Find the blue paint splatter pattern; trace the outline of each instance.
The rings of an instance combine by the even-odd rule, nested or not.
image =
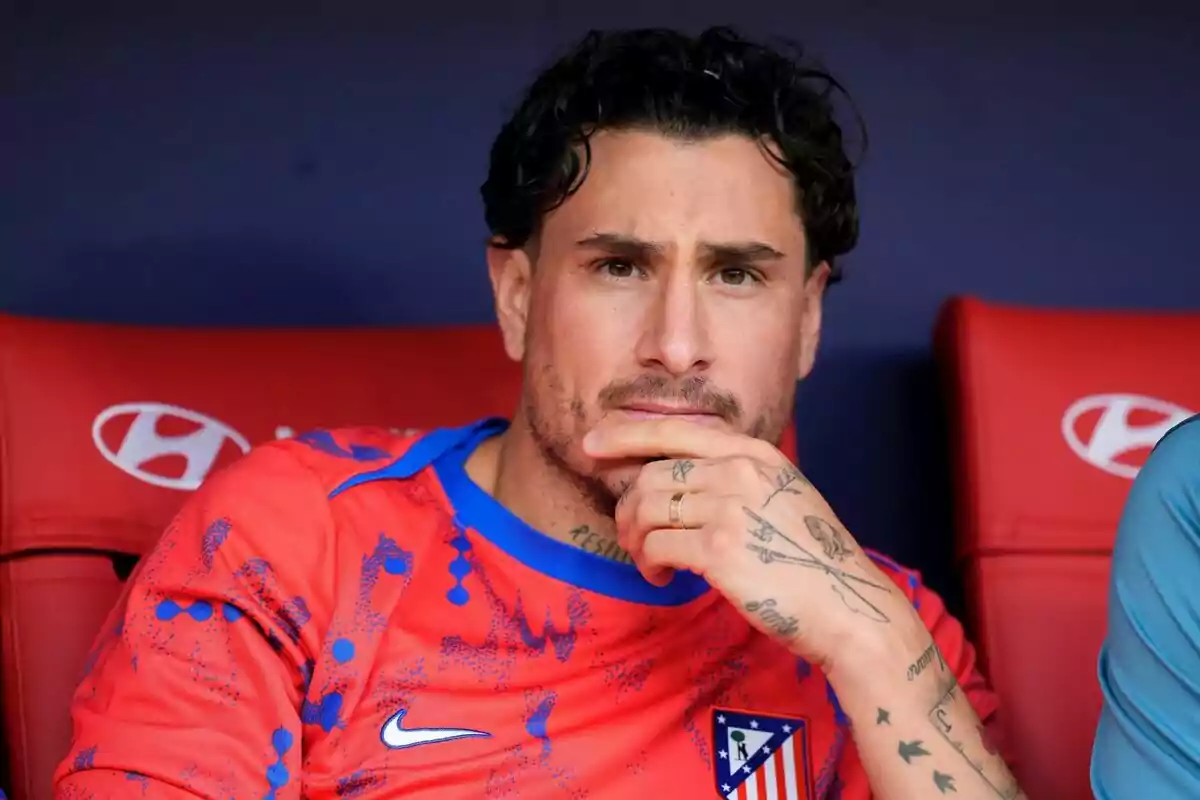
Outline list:
[[[263,796],[264,800],[276,800],[277,793],[289,784],[292,777],[286,761],[286,756],[293,746],[294,742],[293,734],[281,726],[271,734],[271,747],[275,756],[274,761],[266,768],[265,775],[268,790]]]
[[[228,518],[223,517],[210,523],[203,533],[201,547],[201,559],[206,571],[212,571],[215,557],[217,552],[229,537],[232,525]]]
[[[359,653],[361,648],[374,648],[376,639],[387,627],[387,615],[377,609],[391,607],[407,588],[413,573],[414,555],[384,533],[379,533],[371,552],[362,556],[352,615],[337,615],[331,622],[323,644],[320,662],[309,665],[301,716],[302,724],[318,726],[325,734],[346,727],[344,711],[356,704],[363,688],[364,671]],[[386,588],[387,600],[382,602],[376,593]]]
[[[527,734],[542,743],[542,759],[548,759],[552,751],[552,744],[548,730],[549,717],[557,701],[557,694],[552,691],[542,691],[533,696],[527,695],[527,703],[534,700],[533,709],[527,713],[525,728]]]
[[[246,588],[257,603],[273,622],[284,634],[293,645],[299,642],[301,629],[312,618],[304,597],[286,597],[279,587],[272,565],[266,559],[253,558],[246,561],[234,575],[238,585]]]
[[[418,656],[410,659],[404,659],[384,665],[385,671],[373,685],[371,696],[376,714],[382,716],[389,715],[401,707],[412,707],[419,697],[431,684],[430,676],[426,669],[426,658]]]
[[[546,688],[524,692],[525,708],[524,723],[525,733],[534,741],[527,743],[517,743],[508,749],[499,765],[490,772],[484,787],[484,796],[490,800],[520,796],[521,786],[544,784],[547,777],[562,796],[580,800],[589,797],[586,785],[580,782],[575,768],[556,764],[553,759],[554,751],[553,737],[550,731],[552,714],[558,701],[557,693]]]
[[[294,437],[295,441],[308,446],[322,453],[341,459],[347,459],[358,462],[366,462],[387,460],[391,458],[391,454],[387,451],[376,447],[352,443],[345,446],[338,442],[330,431],[318,430],[301,434]]]
[[[94,768],[95,764],[96,746],[91,746],[78,751],[74,757],[73,762],[72,769],[76,771],[80,771]]]
[[[369,636],[381,631],[387,626],[387,617],[377,609],[383,605],[376,602],[374,593],[382,577],[401,580],[400,590],[406,589],[413,573],[413,553],[404,549],[392,538],[380,532],[375,547],[371,553],[363,556],[355,612],[355,628]]]
[[[460,635],[445,636],[442,643],[440,669],[459,667],[467,669],[480,678],[494,681],[498,691],[505,690],[517,660],[537,659],[551,652],[558,663],[567,662],[574,651],[579,631],[586,627],[591,617],[590,609],[581,592],[573,589],[568,590],[565,599],[567,624],[560,630],[549,607],[541,608],[542,623],[535,630],[518,589],[512,608],[498,595],[485,570],[476,568],[475,573],[489,611],[487,632],[478,643],[468,641]]]
[[[338,798],[359,798],[368,792],[386,786],[386,775],[382,772],[377,770],[361,769],[338,779],[336,785],[336,794]]]
[[[831,684],[826,683],[826,692],[827,700],[832,709],[835,722],[839,730],[849,726],[849,719],[842,708],[835,692]]]
[[[453,526],[457,534],[449,542],[450,547],[457,553],[449,563],[448,570],[454,581],[453,585],[447,592],[447,599],[455,606],[464,606],[470,599],[470,593],[465,585],[465,580],[470,574],[472,569],[470,556],[472,551],[471,543],[465,528],[456,516],[453,521]]]
[[[818,797],[829,798],[840,797],[841,791],[841,782],[837,772],[838,765],[842,758],[846,743],[847,729],[839,726],[835,732],[833,745],[828,752],[818,772],[815,789]],[[830,793],[836,791],[836,796]]]
[[[126,771],[125,776],[126,780],[137,785],[141,794],[144,795],[147,793],[149,786],[149,777],[136,771]]]
[[[634,661],[620,660],[604,665],[604,683],[613,693],[613,702],[619,703],[628,696],[637,694],[643,690],[652,670],[654,660],[648,659],[639,659]]]

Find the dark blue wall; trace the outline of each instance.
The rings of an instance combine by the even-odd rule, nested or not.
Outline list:
[[[0,309],[75,318],[206,324],[479,322],[492,319],[481,246],[484,235],[478,193],[489,141],[520,88],[547,53],[590,26],[734,22],[755,33],[783,34],[806,41],[847,83],[870,124],[873,150],[862,175],[863,241],[829,300],[825,350],[798,406],[802,462],[859,538],[925,570],[936,588],[951,589],[945,455],[928,345],[935,309],[950,294],[967,292],[993,299],[1074,306],[1200,307],[1200,266],[1190,253],[1200,172],[1194,141],[1200,136],[1200,52],[1192,45],[1200,14],[1173,0],[1122,3],[1021,0],[1005,3],[740,0],[568,3],[527,0],[438,0],[431,11],[400,11],[408,2],[281,3],[11,2],[0,25],[0,45],[15,58],[14,88],[0,109]]]

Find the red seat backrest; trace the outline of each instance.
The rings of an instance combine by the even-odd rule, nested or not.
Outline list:
[[[0,316],[0,623],[0,669],[6,737],[12,771],[9,795],[12,800],[51,798],[50,776],[70,744],[69,702],[94,638],[114,602],[133,559],[149,550],[185,498],[207,475],[241,455],[250,445],[314,428],[363,425],[421,429],[462,424],[486,415],[509,416],[517,402],[521,371],[505,354],[495,326],[422,329],[300,330],[193,330],[55,322]],[[794,433],[790,428],[784,438],[784,451],[794,456]]]
[[[1109,565],[1116,528],[1132,479],[1157,440],[1172,426],[1200,408],[1200,315],[1037,310],[956,298],[944,306],[936,334],[937,350],[950,401],[960,557],[965,561],[969,619],[988,674],[1000,696],[1004,724],[1026,792],[1033,798],[1091,798],[1087,767],[1101,702],[1096,673],[1097,654],[1105,631]]]

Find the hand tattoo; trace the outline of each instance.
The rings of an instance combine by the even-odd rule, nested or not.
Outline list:
[[[765,509],[770,502],[781,493],[801,495],[801,487],[810,485],[797,468],[789,464],[778,471],[774,477],[763,475],[772,486],[772,490],[764,502],[762,507]]]
[[[889,592],[886,587],[851,574],[819,559],[813,553],[785,534],[767,520],[748,507],[743,507],[744,513],[754,522],[747,530],[753,538],[765,544],[772,543],[779,539],[799,555],[785,553],[778,549],[754,543],[747,544],[747,549],[755,553],[763,563],[785,563],[817,570],[826,574],[834,580],[832,588],[849,610],[879,622],[890,622],[888,617],[851,584],[869,587]]]
[[[688,475],[695,466],[693,460],[683,459],[674,461],[672,467],[672,477],[675,482],[685,483]]]
[[[782,535],[780,531],[771,523],[748,508],[744,508],[745,513],[757,524],[749,530],[751,535],[763,542],[771,542],[774,537]]]
[[[840,562],[853,553],[846,544],[840,531],[832,525],[819,517],[809,515],[805,517],[805,524],[813,538],[821,544],[826,558]]]

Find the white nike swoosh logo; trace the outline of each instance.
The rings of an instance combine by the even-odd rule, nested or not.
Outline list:
[[[454,728],[419,728],[407,729],[402,727],[402,721],[407,711],[402,709],[389,718],[381,729],[381,740],[390,749],[402,749],[421,745],[467,738],[490,737],[490,733],[470,729]]]

